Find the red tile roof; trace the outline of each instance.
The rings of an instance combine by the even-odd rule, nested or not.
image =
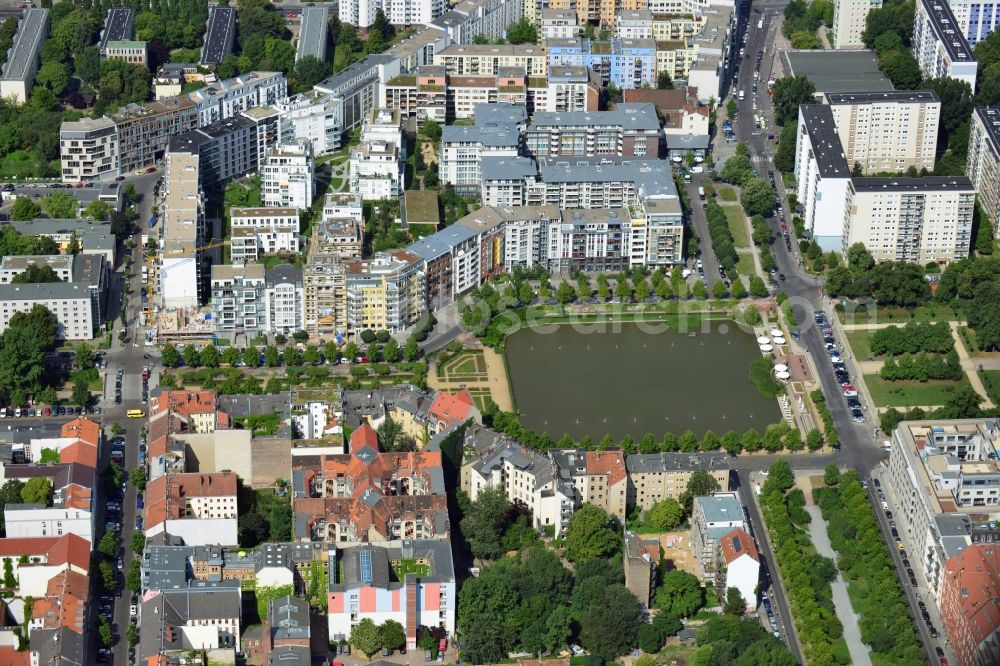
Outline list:
[[[95,447],[99,445],[101,430],[99,424],[84,417],[80,417],[64,424],[61,430],[61,437],[74,437],[83,441]]]
[[[48,563],[57,565],[67,563],[84,571],[89,571],[90,549],[90,543],[83,538],[75,534],[67,534],[58,538],[48,553]]]
[[[88,577],[71,569],[60,573],[49,580],[46,592],[47,597],[36,600],[32,608],[32,619],[42,621],[45,628],[56,628],[63,627],[83,634],[86,619],[85,612],[88,595]]]
[[[59,454],[61,463],[78,463],[97,469],[98,450],[96,446],[82,440],[78,440],[61,450]]]
[[[755,544],[750,536],[743,529],[734,529],[721,538],[720,543],[724,559],[727,565],[744,555],[748,555],[754,560],[759,562],[760,558]]]
[[[146,507],[146,528],[149,529],[160,524],[168,519],[178,519],[185,513],[185,497],[212,497],[233,496],[237,495],[237,481],[236,474],[232,472],[218,472],[216,473],[188,473],[163,475],[149,482],[146,489],[145,499]]]
[[[943,622],[962,665],[976,663],[977,647],[1000,627],[1000,547],[992,544],[973,544],[946,562],[940,604]]]
[[[30,666],[30,658],[31,652],[26,650],[18,652],[15,647],[9,646],[0,646],[0,664],[7,666]]]
[[[69,564],[83,571],[87,571],[89,567],[90,544],[86,540],[76,534],[67,534],[61,537],[9,538],[0,539],[0,557],[45,557],[48,565],[56,565]]]
[[[377,451],[379,450],[377,433],[367,422],[363,422],[351,435],[350,440],[350,449],[352,453],[366,446],[370,446]]]
[[[442,390],[438,392],[429,410],[429,415],[434,421],[442,423],[447,427],[453,425],[463,423],[468,419],[474,408],[474,400],[467,389],[462,389],[454,395]]]
[[[626,479],[626,473],[624,457],[620,451],[588,451],[586,454],[586,460],[587,472],[592,475],[601,474],[608,476],[608,486],[611,487]]]

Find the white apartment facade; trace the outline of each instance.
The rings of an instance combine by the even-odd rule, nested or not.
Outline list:
[[[859,49],[865,47],[861,36],[865,29],[866,18],[870,10],[882,6],[881,0],[835,0],[834,6],[833,35],[834,39],[833,44],[834,49]]]
[[[826,105],[800,105],[797,129],[795,172],[798,199],[804,210],[803,216],[805,228],[811,231],[814,238],[824,251],[840,251],[842,247],[845,203],[851,172],[841,145],[830,107]]]
[[[399,197],[404,189],[404,178],[403,165],[406,159],[405,148],[401,127],[401,115],[399,110],[382,108],[372,110],[365,122],[360,145],[352,149],[350,156],[349,175],[350,191],[360,194],[363,199],[387,199]]]
[[[914,26],[912,41],[913,53],[925,78],[951,77],[968,83],[971,90],[975,91],[978,64],[966,38],[961,32],[960,27],[948,4],[943,0],[917,0],[915,6]]]
[[[288,264],[281,264],[266,271],[265,280],[265,329],[271,332],[289,335],[300,330],[305,330],[304,305],[303,271]]]
[[[299,214],[297,208],[247,208],[233,207],[230,211],[230,228],[232,232],[231,258],[233,263],[245,263],[258,260],[262,255],[277,254],[295,254],[299,252]]]
[[[579,33],[579,24],[576,10],[571,8],[562,9],[544,8],[538,21],[540,29],[538,35],[540,40],[555,39],[566,39],[576,37]]]
[[[987,38],[1000,24],[1000,0],[949,0],[949,5],[965,37],[971,46],[975,46],[979,42]]]
[[[0,285],[0,333],[6,330],[13,316],[19,312],[28,313],[38,304],[46,308],[57,318],[56,338],[67,341],[80,340],[89,341],[94,337],[95,328],[99,323],[94,308],[94,303],[89,285],[82,283],[72,283],[56,282],[50,283],[16,284]]]
[[[60,133],[60,145],[62,180],[68,183],[74,183],[105,178],[118,173],[119,147],[118,137],[114,121],[106,117],[97,119],[83,118],[73,123],[67,123]]]
[[[968,153],[966,164],[966,172],[976,189],[979,204],[996,234],[1000,231],[1000,107],[977,107],[972,115]]]
[[[900,91],[896,92],[850,93],[831,93],[826,96],[847,162],[853,168],[859,164],[863,173],[903,172],[911,167],[933,171],[935,163],[941,102],[933,91]]]
[[[925,264],[930,262],[949,263],[968,256],[972,239],[971,233],[975,199],[975,190],[970,179],[961,177],[887,178],[853,178],[849,184],[844,214],[843,253],[854,243],[864,243],[876,261],[904,261]]]
[[[59,537],[65,534],[74,534],[93,544],[94,529],[92,511],[71,508],[45,507],[41,505],[21,504],[9,504],[4,507],[5,534],[7,538],[22,538]]]
[[[314,198],[315,190],[314,163],[312,145],[308,140],[299,139],[292,143],[279,144],[270,154],[261,170],[263,199],[265,206],[273,207],[306,209],[310,207]]]
[[[615,28],[617,37],[621,39],[653,39],[653,13],[646,9],[621,10],[617,15]]]
[[[236,116],[239,113],[254,107],[275,105],[287,98],[287,80],[282,72],[252,71],[238,77],[217,82],[189,94],[197,109],[199,126],[203,127],[212,123]]]

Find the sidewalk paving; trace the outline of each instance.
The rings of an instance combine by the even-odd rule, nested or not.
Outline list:
[[[975,362],[969,355],[958,333],[958,323],[953,321],[949,323],[954,344],[959,357],[961,366],[974,390],[985,400],[984,409],[990,409],[995,406],[988,394],[978,374]]]
[[[833,602],[837,616],[843,626],[843,636],[847,644],[852,663],[856,666],[863,665],[871,666],[872,662],[867,647],[862,641],[860,629],[858,623],[858,616],[853,610],[847,590],[847,584],[841,576],[838,568],[837,578],[831,582]],[[822,516],[820,509],[814,505],[808,505],[804,507],[812,519],[809,524],[808,529],[813,544],[820,555],[836,560],[837,554],[830,542],[827,532],[826,523]]]

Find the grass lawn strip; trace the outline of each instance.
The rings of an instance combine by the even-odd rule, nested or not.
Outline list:
[[[944,404],[951,396],[955,390],[964,385],[968,385],[967,381],[930,380],[926,382],[908,380],[900,381],[885,381],[876,373],[863,376],[875,406],[886,407],[938,406]]]

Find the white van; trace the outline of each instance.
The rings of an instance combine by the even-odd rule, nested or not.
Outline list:
[[[739,92],[739,96],[738,97],[740,101],[743,101],[745,98],[745,92],[744,90],[740,90]]]
[[[882,448],[886,451],[891,451],[892,445],[891,440],[884,440],[883,443]]]

